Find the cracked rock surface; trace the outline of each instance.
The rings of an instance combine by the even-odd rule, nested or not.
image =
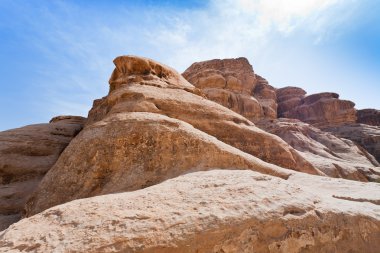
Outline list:
[[[50,209],[19,222],[0,234],[0,248],[7,252],[31,251],[36,252],[221,252],[377,252],[380,246],[380,207],[377,203],[380,199],[380,185],[375,183],[363,183],[303,174],[295,172],[287,180],[250,171],[211,170],[211,171],[190,173],[138,191],[106,195],[73,201]],[[368,193],[372,193],[368,200]]]

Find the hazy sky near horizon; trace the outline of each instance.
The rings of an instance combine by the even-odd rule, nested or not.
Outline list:
[[[256,72],[264,77],[275,87],[296,86],[303,88],[309,93],[328,91],[340,93],[341,98],[354,101],[357,108],[380,108],[380,1],[374,0],[220,0],[162,1],[144,0],[138,1],[34,0],[0,0],[0,131],[29,124],[46,122],[55,115],[69,114],[86,116],[93,100],[106,95],[108,91],[108,79],[114,67],[112,61],[116,56],[129,54],[148,57],[169,65],[182,72],[195,61],[223,58],[247,57]]]

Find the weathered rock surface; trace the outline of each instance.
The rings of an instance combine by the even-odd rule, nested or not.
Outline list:
[[[133,192],[105,195],[92,198],[78,200],[54,207],[32,217],[22,220],[0,234],[0,248],[7,252],[142,252],[230,252],[359,252],[377,253],[380,246],[380,188],[378,183],[363,183],[295,173],[288,180],[284,180],[250,171],[236,171],[215,170],[211,171],[191,173],[142,190]]]
[[[269,164],[228,145],[182,121],[170,118],[156,113],[133,112],[114,114],[88,126],[71,142],[54,166],[44,178],[35,193],[29,200],[26,207],[26,212],[28,216],[35,214],[55,205],[81,198],[118,192],[131,191],[153,185],[186,172],[219,168],[227,169],[231,168],[250,169],[287,178],[290,172],[279,167]]]
[[[314,94],[304,97],[304,91],[301,89],[293,87],[287,87],[277,91],[278,99],[278,106],[279,116],[282,117],[297,119],[321,128],[335,126],[348,123],[356,123],[356,111],[354,107],[355,105],[353,102],[339,99],[339,95],[335,93],[329,93],[329,92]]]
[[[20,214],[27,199],[37,186],[40,181],[47,171],[54,165],[60,154],[76,134],[81,130],[85,119],[81,117],[65,116],[63,121],[63,116],[53,118],[50,124],[43,124],[31,125],[6,131],[0,132],[0,230],[4,229],[12,223],[20,218]]]
[[[358,110],[357,113],[357,123],[365,124],[367,125],[380,126],[380,110],[372,109],[364,109],[362,110]]]
[[[263,110],[263,114],[260,118],[273,119],[277,118],[277,102],[276,89],[270,85],[269,84],[267,80],[262,77],[258,75],[255,75],[256,77],[257,82],[255,88],[253,92],[253,96],[258,100]]]
[[[162,70],[175,80],[180,80],[179,84],[163,82],[163,86],[159,83],[146,84],[143,80],[156,80],[150,76],[153,72],[143,71],[148,75],[142,75],[138,72],[126,71],[125,76],[117,72],[123,66],[117,66],[110,80],[111,90],[108,96],[95,102],[88,119],[86,127],[70,144],[54,166],[45,177],[26,207],[26,215],[32,215],[52,206],[75,199],[116,192],[136,190],[162,181],[188,171],[206,170],[214,168],[233,168],[257,170],[269,174],[287,176],[286,170],[261,161],[257,157],[280,166],[313,174],[324,174],[317,170],[283,140],[256,127],[249,121],[243,117],[216,103],[194,94],[195,87],[185,81],[175,77],[176,72],[166,69],[162,64]],[[120,60],[115,60],[116,64],[122,62],[130,67],[128,59],[132,59],[134,64],[138,64],[138,58],[127,56]],[[128,84],[115,84],[115,75],[119,79],[128,80]],[[144,63],[151,60],[142,59]]]
[[[373,156],[350,140],[339,138],[330,133],[325,132],[299,120],[282,118],[277,120],[265,120],[257,123],[260,127],[269,132],[279,136],[294,148],[308,161],[316,168],[322,171],[327,175],[331,177],[338,177],[361,181],[376,181],[380,182],[380,165]]]
[[[306,93],[307,92],[302,89],[297,87],[285,87],[276,90],[277,101],[278,105],[278,117],[281,118],[287,118],[289,117],[288,113],[290,111],[303,103],[303,98],[305,97]]]
[[[380,161],[380,126],[374,126],[362,124],[346,124],[341,126],[335,127],[325,128],[324,130],[331,132],[336,135],[344,138],[349,139],[357,143],[367,150],[371,154],[376,158],[379,163]]]
[[[196,87],[203,91],[207,98],[220,104],[242,115],[252,121],[264,118],[277,118],[277,106],[275,89],[263,78],[255,74],[251,66],[246,58],[236,58],[238,59],[209,60],[211,61],[198,62],[191,65],[183,74],[186,79]]]
[[[122,56],[113,60],[116,67],[111,76],[109,95],[95,101],[87,120],[81,117],[59,116],[52,119],[49,124],[33,125],[0,133],[0,230],[19,220],[22,208],[27,217],[0,233],[0,252],[261,252],[378,252],[380,245],[380,184],[365,181],[380,181],[380,158],[380,127],[354,123],[361,121],[376,125],[377,111],[355,111],[353,102],[340,100],[336,93],[322,93],[309,96],[301,88],[289,87],[276,90],[264,79],[255,73],[246,58],[207,61],[193,64],[184,74],[185,78],[169,67],[149,59],[132,56]],[[296,118],[309,123],[276,117]],[[366,182],[349,181],[332,177],[338,177]]]
[[[169,80],[163,79],[158,82],[154,81],[150,81],[159,78],[151,71],[145,71],[146,75],[139,72],[126,71],[124,74],[118,71],[125,68],[121,64],[130,65],[129,59],[132,59],[133,64],[139,64],[138,59],[145,61],[152,61],[147,59],[130,56],[117,57],[115,61],[116,67],[110,79],[110,84],[112,88],[116,82],[119,87],[115,90],[112,89],[108,96],[94,102],[94,105],[89,114],[88,124],[98,121],[111,114],[122,112],[150,112],[160,114],[186,122],[192,125],[196,128],[208,134],[213,136],[226,143],[263,160],[283,167],[313,173],[318,173],[310,164],[301,157],[298,153],[279,137],[268,133],[254,126],[254,124],[240,115],[214,102],[197,95],[200,91],[185,80],[174,70],[170,69],[163,65],[160,65],[175,82]],[[128,83],[121,84],[120,80],[128,80]],[[154,62],[153,65],[156,66],[160,63]]]

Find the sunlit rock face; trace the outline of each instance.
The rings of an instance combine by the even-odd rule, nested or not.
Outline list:
[[[323,131],[313,126],[295,119],[280,118],[276,120],[264,120],[257,123],[257,125],[266,131],[277,135],[298,151],[301,155],[315,167],[330,177],[338,177],[360,181],[375,181],[380,182],[380,165],[373,156],[360,146],[353,142],[347,139],[340,138],[331,133]]]
[[[246,118],[253,122],[260,119],[267,118],[277,118],[277,112],[276,93],[274,88],[268,84],[266,80],[260,76],[255,74],[250,64],[246,58],[236,58],[238,59],[209,60],[211,61],[198,62],[191,65],[183,74],[186,79],[196,87],[203,91],[207,98],[220,104],[242,115]]]
[[[217,168],[251,169],[274,175],[286,176],[287,172],[273,164],[286,168],[313,174],[324,175],[321,171],[317,170],[294,149],[279,137],[264,131],[242,116],[216,103],[198,95],[200,91],[184,79],[175,70],[148,59],[131,56],[115,58],[116,67],[110,79],[110,91],[107,96],[94,102],[85,128],[70,144],[25,206],[26,215],[32,215],[53,206],[75,199],[110,193],[135,190],[149,186],[189,171],[206,170]]]
[[[23,219],[0,233],[0,251],[9,252],[260,252],[377,252],[380,247],[380,194],[378,152],[380,127],[356,123],[362,115],[355,110],[352,102],[340,100],[336,93],[324,93],[307,96],[305,91],[296,87],[274,88],[262,77],[256,74],[246,58],[207,61],[193,64],[182,76],[172,68],[150,59],[133,56],[121,56],[114,59],[115,68],[109,80],[109,92],[105,97],[95,100],[87,118],[64,116],[54,117],[49,124],[33,125],[0,133],[0,230],[17,221],[23,214]]]
[[[357,143],[364,148],[377,159],[378,162],[380,162],[380,126],[374,126],[362,124],[355,123],[353,124],[347,124],[335,127],[326,128],[325,131],[328,131],[340,137],[348,139],[353,141]]]
[[[149,252],[234,252],[360,252],[377,253],[380,246],[380,216],[378,205],[380,201],[380,186],[376,183],[363,183],[293,172],[287,180],[247,170],[214,170],[186,174],[138,191],[105,195],[77,200],[51,208],[39,214],[22,220],[0,234],[0,248],[5,252],[19,252],[26,250],[37,252]]]

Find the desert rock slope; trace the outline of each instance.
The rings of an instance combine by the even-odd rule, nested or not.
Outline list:
[[[303,89],[296,87],[276,88],[255,72],[246,58],[215,60],[193,63],[182,75],[172,68],[148,58],[121,55],[114,60],[115,68],[109,80],[109,92],[105,97],[95,100],[87,118],[68,116],[54,117],[49,124],[41,124],[0,132],[0,231],[0,252],[217,252],[380,252],[380,129],[377,109],[356,110],[353,102],[340,99],[338,94],[330,92],[309,95]]]

